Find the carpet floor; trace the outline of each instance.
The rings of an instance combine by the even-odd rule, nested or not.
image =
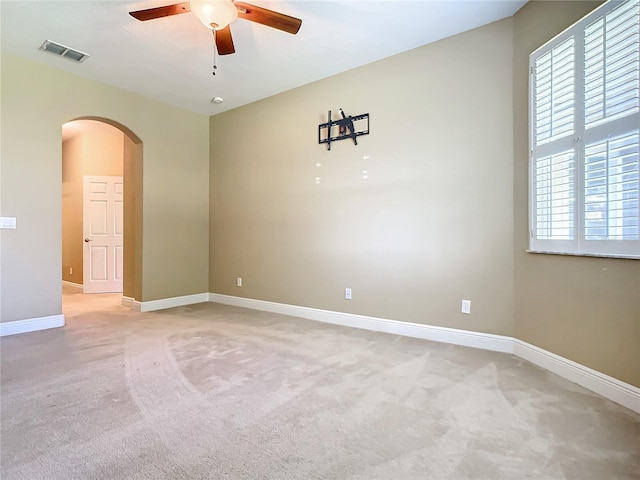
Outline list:
[[[82,302],[68,299],[65,328],[1,338],[1,479],[429,479],[640,479],[640,416],[572,383],[510,355],[325,324],[285,316],[210,303],[140,314],[110,302],[107,295],[99,307],[82,308]]]

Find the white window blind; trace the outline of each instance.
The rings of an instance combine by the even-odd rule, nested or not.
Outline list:
[[[640,113],[640,0],[608,2],[530,55],[530,105],[530,250],[542,252],[640,258],[640,166],[639,161]]]
[[[586,27],[584,35],[584,49],[585,127],[590,128],[598,124],[638,112],[638,35],[638,1],[628,1]]]
[[[639,165],[638,156],[639,134],[637,129],[635,132],[615,137],[585,147],[585,169],[584,173],[585,191],[585,220],[584,235],[586,240],[637,240],[639,236],[638,218],[639,214],[638,200],[639,194]]]
[[[535,196],[536,206],[537,230],[539,238],[550,239],[569,240],[574,237],[573,210],[573,199],[575,195],[574,176],[574,154],[572,150],[537,159],[536,164],[536,189]]]
[[[537,145],[543,144],[574,132],[574,73],[575,65],[574,42],[573,38],[569,38],[536,60],[535,65],[535,121],[536,128],[535,140]]]

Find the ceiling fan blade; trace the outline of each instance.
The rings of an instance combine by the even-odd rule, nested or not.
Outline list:
[[[215,41],[217,50],[219,55],[226,55],[235,53],[235,50],[232,37],[231,32],[230,26],[229,25],[223,29],[215,31]]]
[[[302,22],[300,19],[250,4],[237,1],[233,3],[238,8],[238,17],[284,31],[295,35],[300,29]]]
[[[189,12],[191,11],[189,2],[182,3],[153,8],[130,12],[128,13],[138,20],[145,21]]]

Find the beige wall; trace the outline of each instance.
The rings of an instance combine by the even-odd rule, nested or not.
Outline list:
[[[63,142],[62,151],[62,280],[83,285],[83,254],[84,250],[83,235],[83,177],[87,175],[112,176],[123,176],[124,148],[124,133],[119,130],[114,128],[105,132],[94,132],[82,134]]]
[[[141,277],[136,299],[143,301],[207,292],[208,286],[208,149],[208,117],[188,112],[112,87],[3,53],[1,60],[2,79],[1,90],[2,124],[0,198],[1,216],[17,216],[17,230],[1,230],[0,275],[1,321],[10,321],[61,314],[61,286],[62,238],[61,125],[69,120],[89,116],[110,119],[125,126],[143,141],[143,162],[137,167],[143,175],[140,181],[142,221],[134,227],[141,230],[142,239],[136,268]]]
[[[513,334],[513,236],[512,51],[512,23],[509,19],[341,74],[211,118],[211,254],[210,287],[212,292],[305,306],[506,335]],[[341,106],[347,114],[370,113],[371,135],[360,137],[358,146],[347,140],[333,143],[331,152],[317,142],[317,129],[331,108],[335,119]],[[461,299],[472,300],[472,315],[460,314]],[[344,300],[344,287],[352,288],[353,300]],[[235,287],[236,277],[243,277],[244,287]]]
[[[124,205],[124,263],[123,296],[136,299],[142,298],[142,272],[141,268],[142,250],[142,242],[137,239],[142,239],[143,210],[142,205],[142,164],[140,160],[143,156],[142,145],[125,134],[123,146]]]
[[[513,17],[211,118],[211,292],[513,336],[634,385],[640,386],[640,266],[637,261],[527,254],[528,230],[527,184],[528,54],[597,6],[597,2],[531,2]],[[371,113],[371,135],[360,138],[358,147],[347,141],[335,143],[329,153],[317,143],[317,125],[326,120],[326,110],[340,107],[350,114]],[[472,314],[467,316],[458,313],[461,298],[472,299]],[[343,300],[344,287],[353,287],[353,301]],[[243,277],[245,287],[235,287],[237,276]]]
[[[90,115],[111,119],[131,129],[144,144],[125,143],[125,159],[135,157],[144,146],[143,163],[132,164],[140,216],[129,228],[142,238],[134,253],[134,294],[137,300],[151,300],[207,291],[513,336],[640,387],[640,267],[637,261],[527,254],[527,54],[596,6],[594,2],[531,2],[513,17],[208,119],[127,92],[2,54],[0,200],[1,215],[18,217],[18,230],[0,230],[1,321],[40,317],[60,313],[61,215],[61,168],[60,125],[69,120]],[[317,125],[325,121],[328,108],[336,114],[339,106],[350,114],[371,113],[371,135],[360,138],[358,147],[347,141],[335,142],[330,152],[317,143]],[[459,314],[461,298],[472,299],[472,315]],[[344,286],[353,288],[353,301],[343,300]],[[244,278],[244,287],[234,286],[238,275]]]
[[[82,178],[83,166],[82,159],[84,152],[82,137],[75,137],[62,143],[62,280],[79,284],[83,283],[83,257],[82,246],[79,250],[74,246],[74,240],[82,239],[82,217],[83,213],[82,196]],[[68,272],[71,267],[74,273]]]
[[[528,245],[527,174],[527,116],[528,54],[599,5],[599,2],[529,2],[514,16],[514,155],[515,287],[515,334],[518,338],[634,385],[640,386],[640,262],[632,260],[525,254]]]

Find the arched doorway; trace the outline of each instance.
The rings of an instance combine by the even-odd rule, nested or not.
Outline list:
[[[142,284],[141,263],[142,215],[142,140],[125,126],[112,120],[100,117],[80,117],[71,120],[62,126],[62,189],[63,195],[62,204],[62,271],[63,283],[79,286],[86,282],[84,278],[87,249],[84,244],[82,195],[84,181],[92,176],[101,175],[123,179],[124,190],[121,196],[124,205],[123,232],[122,276],[121,287],[122,303],[130,305],[136,299],[141,298]]]

